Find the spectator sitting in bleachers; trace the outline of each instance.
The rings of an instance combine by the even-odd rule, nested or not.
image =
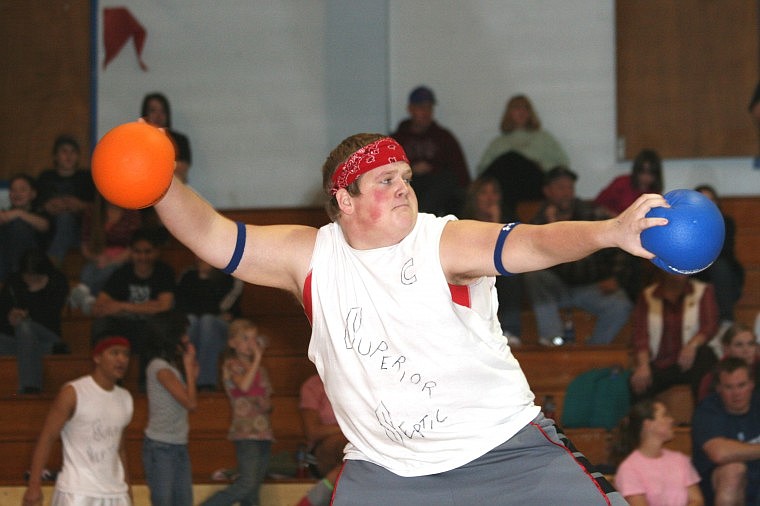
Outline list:
[[[524,273],[523,278],[529,293],[539,333],[539,343],[549,346],[563,344],[562,340],[564,326],[559,309],[580,308],[593,314],[597,319],[591,336],[586,340],[586,344],[609,344],[628,321],[632,307],[632,303],[618,282],[618,278],[625,267],[624,254],[620,250],[607,248],[582,259],[557,265],[548,269]],[[544,180],[545,202],[531,222],[535,224],[546,224],[561,221],[596,221],[610,218],[605,210],[589,202],[578,199],[575,194],[576,173],[563,166],[557,166],[546,174]]]
[[[677,505],[682,506],[702,506],[704,502],[699,485],[700,478],[688,456],[663,446],[674,437],[674,420],[663,403],[647,399],[635,404],[621,423],[621,451],[626,456],[618,468],[615,477],[615,484],[631,506]]]
[[[503,334],[508,340],[509,346],[519,346],[521,342],[521,317],[523,286],[522,275],[497,276],[495,282],[499,304],[498,317]],[[487,176],[481,176],[472,182],[468,190],[461,218],[490,222],[505,223],[502,214],[502,194],[501,187],[497,179]]]
[[[543,178],[545,172],[559,165],[566,166],[570,163],[568,157],[561,145],[549,132],[542,128],[541,122],[529,98],[523,94],[513,95],[508,101],[500,122],[501,134],[490,142],[477,167],[477,175],[497,178],[502,188],[503,196],[502,206],[504,219],[510,221],[517,219],[516,206],[520,201],[541,199]]]
[[[92,306],[92,315],[96,318],[92,324],[92,336],[100,335],[104,329],[117,328],[130,340],[133,353],[140,356],[140,388],[143,389],[145,384],[145,348],[149,323],[158,314],[169,310],[174,306],[175,296],[175,275],[172,267],[160,260],[159,240],[151,230],[141,229],[134,233],[130,242],[130,261],[118,268],[109,278]]]
[[[663,170],[661,156],[653,149],[643,149],[638,153],[633,162],[630,173],[618,176],[602,189],[594,200],[595,204],[607,210],[612,216],[616,216],[634,202],[641,195],[647,193],[662,193],[664,186]],[[630,255],[625,255],[625,261],[627,265],[625,279],[619,279],[631,301],[636,301],[641,290],[651,282],[652,264],[640,258]]]
[[[186,135],[173,129],[171,108],[168,98],[162,93],[155,92],[146,94],[143,98],[141,106],[141,116],[146,122],[159,128],[165,129],[175,148],[175,173],[180,180],[187,183],[189,170],[192,163],[192,157],[189,139]]]
[[[240,316],[239,303],[243,288],[243,282],[227,274],[196,257],[195,266],[188,269],[181,275],[177,286],[176,297],[177,308],[187,314],[190,323],[188,331],[191,341],[195,347],[200,369],[197,380],[198,391],[213,391],[217,389],[219,374],[218,369],[219,357],[226,347],[229,322],[235,317]]]
[[[760,396],[756,391],[750,367],[744,359],[729,358],[718,363],[716,392],[710,395],[696,408],[692,421],[692,443],[693,461],[702,479],[700,485],[707,504],[724,505],[755,505],[760,497],[760,432]]]
[[[400,122],[395,132],[390,135],[404,148],[414,175],[412,183],[418,198],[419,211],[438,215],[455,214],[460,211],[466,189],[470,182],[470,176],[464,154],[456,137],[447,129],[438,124],[434,118],[436,99],[432,90],[424,85],[413,89],[409,96],[407,107],[409,117]]]
[[[68,283],[64,275],[53,266],[45,252],[38,249],[26,250],[21,258],[19,270],[10,276],[0,292],[0,354],[18,356],[19,393],[39,393],[43,386],[43,355],[52,353],[56,344],[60,342],[61,330],[61,316],[68,290]]]
[[[44,249],[45,245],[46,234],[50,228],[50,221],[48,216],[41,210],[36,207],[37,192],[36,187],[36,182],[31,176],[24,174],[19,174],[12,177],[9,181],[9,191],[10,209],[0,211],[0,283],[4,282],[7,276],[18,269],[20,258],[27,249]]]
[[[85,212],[82,229],[81,252],[86,261],[80,272],[79,284],[72,289],[70,296],[71,305],[80,309],[86,314],[90,314],[92,304],[110,275],[130,258],[129,246],[132,236],[141,226],[141,215],[139,211],[122,208],[111,203],[97,192],[94,205]]]
[[[724,220],[725,230],[725,236],[722,249],[715,261],[706,269],[696,274],[695,277],[704,281],[712,283],[715,289],[716,300],[718,305],[720,322],[734,322],[734,309],[742,294],[745,278],[744,268],[737,258],[735,253],[736,225],[734,219],[721,211]],[[720,202],[716,191],[711,185],[699,185],[694,189],[706,196],[720,208]]]
[[[677,384],[689,384],[695,400],[702,377],[716,364],[717,358],[709,343],[718,330],[718,312],[713,286],[685,275],[673,274],[660,271],[660,280],[644,288],[637,302],[633,316],[633,343],[635,367],[631,377],[632,393],[636,399],[653,396]]]
[[[760,378],[760,367],[757,367],[758,359],[758,347],[755,335],[749,327],[740,323],[735,323],[723,333],[720,338],[722,346],[722,360],[732,357],[743,359],[750,365],[753,378],[756,384]],[[714,371],[710,371],[703,378],[700,384],[697,401],[701,401],[715,390],[715,376]]]
[[[301,386],[300,397],[300,410],[310,453],[315,457],[318,477],[322,479],[301,499],[297,506],[324,506],[329,505],[334,485],[340,470],[343,459],[343,450],[348,442],[338,424],[321,380],[319,376],[315,374],[307,379]]]
[[[79,246],[81,235],[81,219],[86,208],[92,204],[95,193],[95,187],[90,171],[80,167],[80,148],[78,143],[73,137],[62,135],[55,140],[53,148],[54,167],[43,171],[37,178],[40,205],[52,218],[52,232],[48,252],[55,264],[60,265],[69,250]]]
[[[640,196],[645,193],[662,193],[664,185],[661,158],[657,152],[651,149],[644,149],[639,152],[634,160],[630,173],[618,176],[603,189],[599,193],[593,202],[598,205],[604,207],[613,215],[617,215],[628,207]]]

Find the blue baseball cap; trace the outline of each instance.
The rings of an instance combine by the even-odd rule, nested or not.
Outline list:
[[[409,104],[436,103],[435,96],[432,90],[425,86],[419,86],[412,91],[409,96]]]

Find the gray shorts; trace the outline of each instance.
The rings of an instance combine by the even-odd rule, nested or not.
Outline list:
[[[434,505],[438,506],[513,505],[527,506],[542,505],[582,506],[605,505],[628,505],[624,499],[600,473],[595,472],[584,456],[576,450],[563,434],[559,435],[553,421],[539,416],[504,443],[466,465],[440,474],[416,477],[401,477],[377,465],[362,460],[346,460],[336,485],[332,506],[357,506],[398,505],[413,506]]]

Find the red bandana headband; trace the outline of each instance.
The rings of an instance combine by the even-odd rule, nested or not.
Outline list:
[[[329,193],[334,196],[339,189],[349,186],[361,175],[373,169],[395,162],[408,162],[406,155],[400,144],[390,137],[384,137],[359,149],[349,156],[346,161],[338,166],[332,176],[332,187]]]
[[[92,351],[92,355],[95,356],[101,353],[110,347],[118,345],[123,346],[129,349],[130,348],[130,344],[129,340],[124,337],[120,336],[111,336],[103,339],[98,342],[95,346]]]

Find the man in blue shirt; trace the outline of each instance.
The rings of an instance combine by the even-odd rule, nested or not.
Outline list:
[[[760,396],[754,392],[754,377],[746,361],[736,358],[727,358],[717,365],[718,384],[715,392],[706,398],[695,411],[692,423],[693,457],[694,464],[702,479],[701,486],[707,504],[723,505],[734,505],[755,504],[760,486]]]

